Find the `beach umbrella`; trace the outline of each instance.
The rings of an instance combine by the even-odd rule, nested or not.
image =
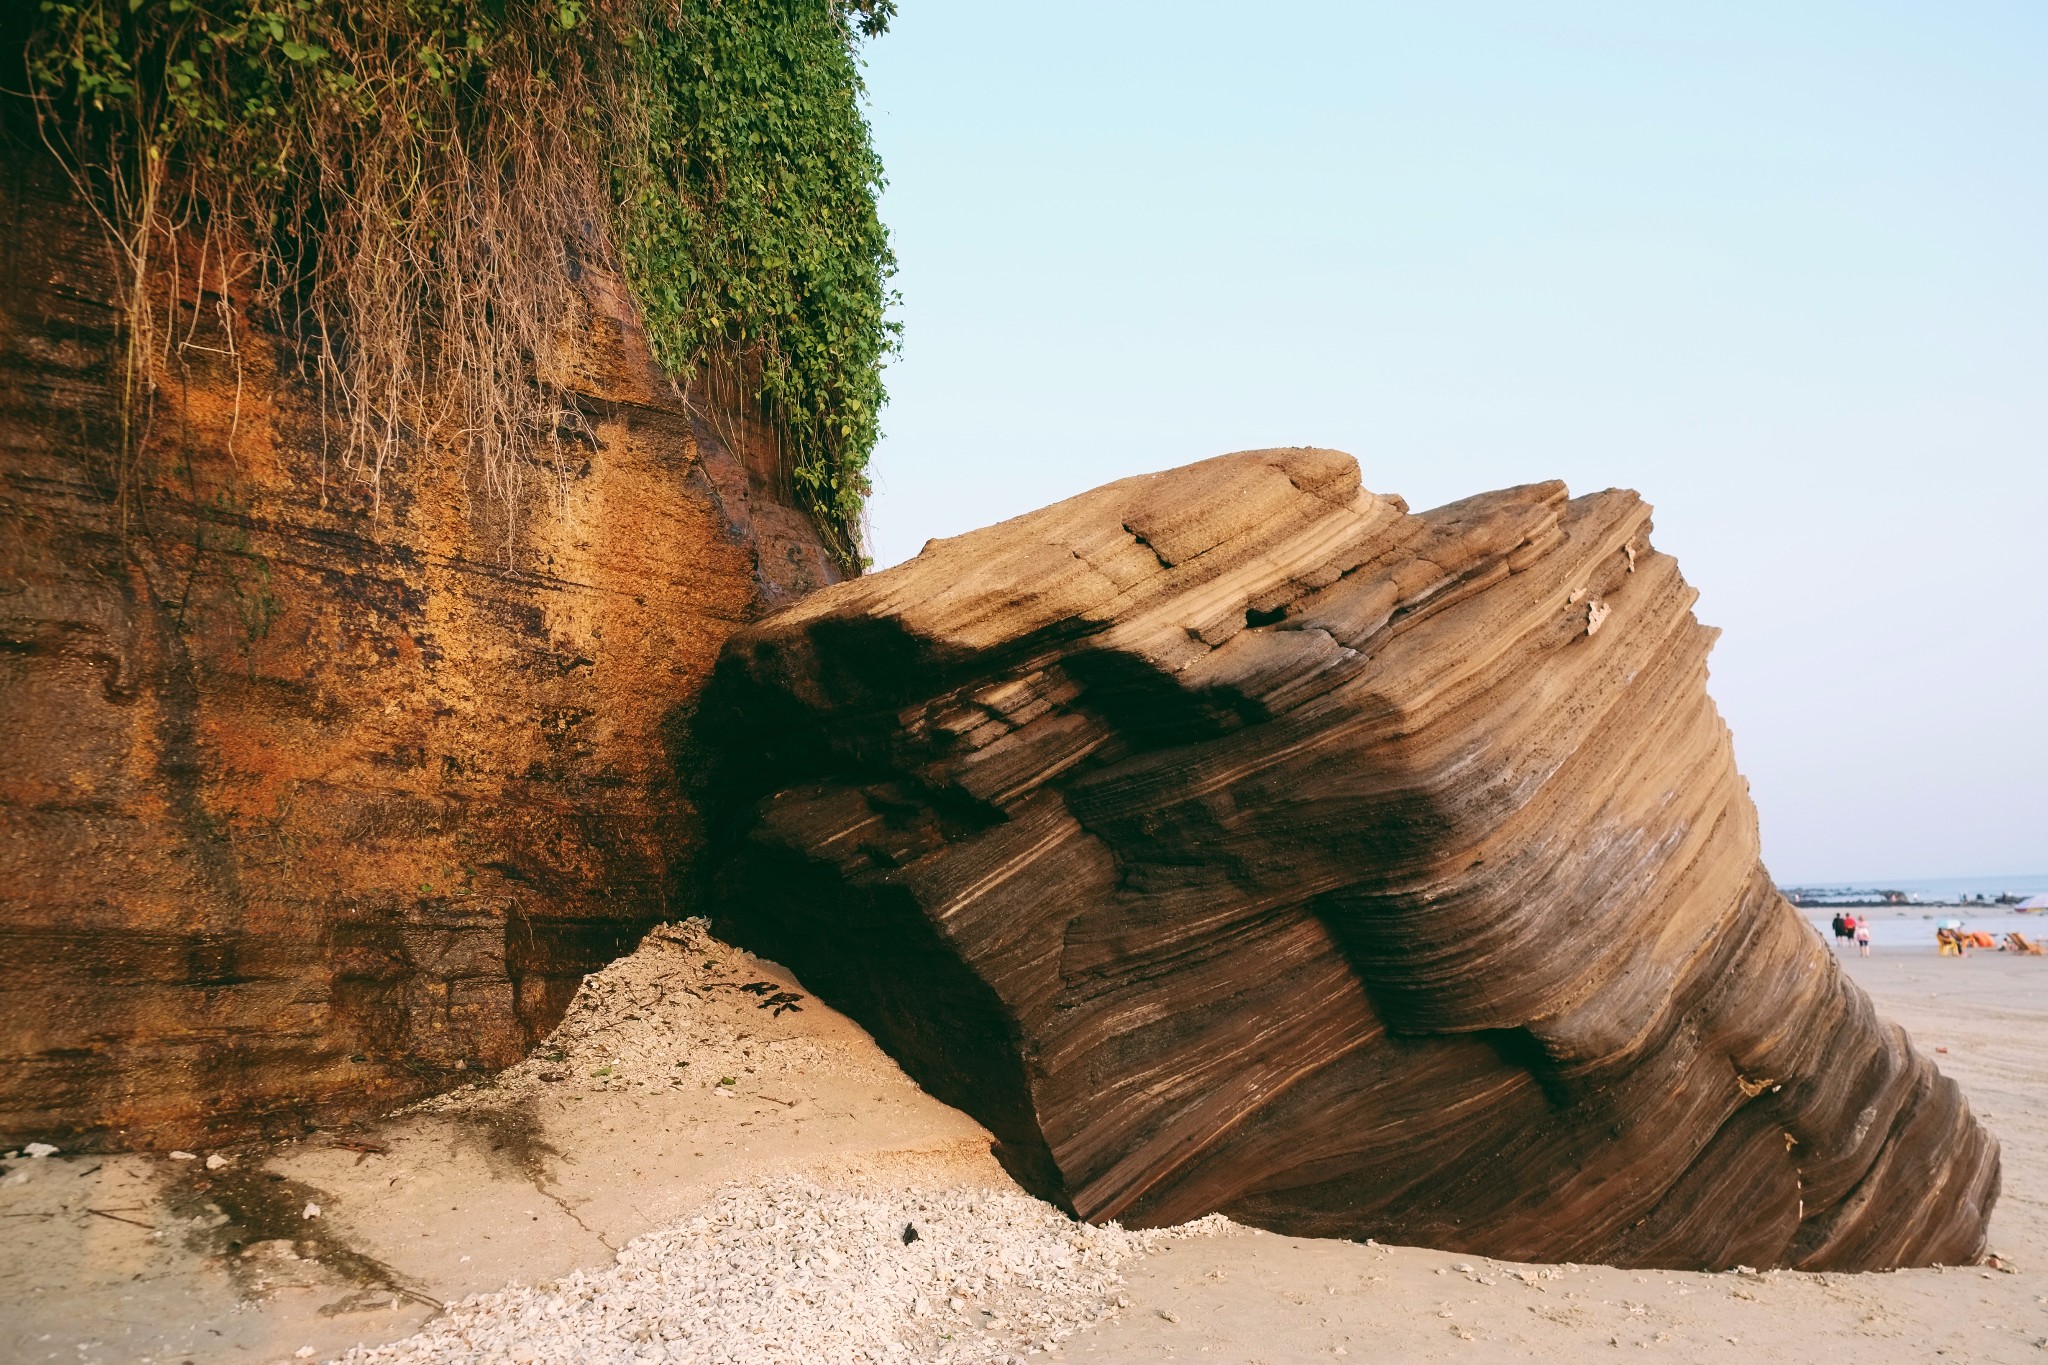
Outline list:
[[[2022,911],[2031,911],[2048,910],[2048,895],[2037,895],[2020,902],[2014,909]]]

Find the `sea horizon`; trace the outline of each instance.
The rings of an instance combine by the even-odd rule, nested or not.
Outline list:
[[[1886,892],[1900,892],[1920,902],[1950,901],[1958,902],[1966,898],[1996,898],[2005,894],[2025,898],[2048,893],[2048,872],[1920,878],[1816,880],[1779,880],[1777,884],[1782,893],[1797,891],[1811,895],[1848,896],[1864,893],[1874,896]]]

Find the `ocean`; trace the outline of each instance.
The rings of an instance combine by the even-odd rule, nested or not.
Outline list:
[[[2022,899],[2048,893],[2048,873],[2019,875],[1836,882],[1780,883],[1784,892],[1800,891],[1810,897],[1823,897],[1830,900],[1851,899],[1875,899],[1885,891],[1902,891],[1918,904],[1955,904],[1967,898],[1993,900],[2007,893]]]

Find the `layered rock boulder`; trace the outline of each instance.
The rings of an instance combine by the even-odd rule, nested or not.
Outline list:
[[[1285,1233],[1381,1238],[1508,1257],[1682,1267],[1864,1268],[1974,1259],[1998,1185],[1998,1150],[1957,1089],[1874,1010],[1760,866],[1757,819],[1705,682],[1710,641],[1675,562],[1650,546],[1650,507],[1626,490],[1573,498],[1555,481],[1489,493],[1419,515],[1366,489],[1348,455],[1304,448],[1244,453],[1118,482],[997,526],[931,545],[906,565],[827,589],[730,639],[694,730],[713,755],[711,886],[720,929],[781,960],[870,1029],[926,1088],[980,1118],[1019,1177],[1085,1219],[1160,1225],[1215,1211]]]

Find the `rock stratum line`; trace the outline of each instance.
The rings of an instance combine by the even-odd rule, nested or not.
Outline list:
[[[461,452],[409,441],[375,488],[345,472],[317,390],[299,380],[291,346],[236,311],[245,300],[191,287],[154,305],[180,343],[154,360],[150,433],[123,489],[121,288],[93,213],[19,116],[25,103],[0,99],[7,231],[0,233],[0,1088],[0,1148],[53,1140],[67,1150],[202,1147],[356,1121],[515,1062],[556,1025],[581,981],[674,912],[675,869],[694,855],[695,814],[680,802],[663,730],[670,709],[695,695],[733,627],[838,576],[818,535],[780,490],[773,428],[733,392],[688,405],[658,367],[622,284],[593,265],[583,270],[573,313],[557,319],[574,419],[559,479],[535,473],[518,516],[481,492]]]
[[[709,766],[710,886],[720,930],[783,962],[869,1029],[927,1089],[983,1121],[1020,1179],[1085,1219],[1156,1227],[1215,1212],[1285,1233],[1380,1238],[1512,1258],[1669,1267],[1871,1268],[1974,1260],[1999,1183],[1999,1150],[1960,1094],[1851,983],[1761,868],[1756,814],[1705,685],[1710,642],[1674,560],[1650,547],[1650,507],[1626,490],[1571,499],[1556,481],[1485,494],[1422,514],[1364,489],[1349,455],[1301,449],[1247,452],[1115,483],[1011,521],[931,546],[904,566],[826,589],[731,638],[695,721]]]

